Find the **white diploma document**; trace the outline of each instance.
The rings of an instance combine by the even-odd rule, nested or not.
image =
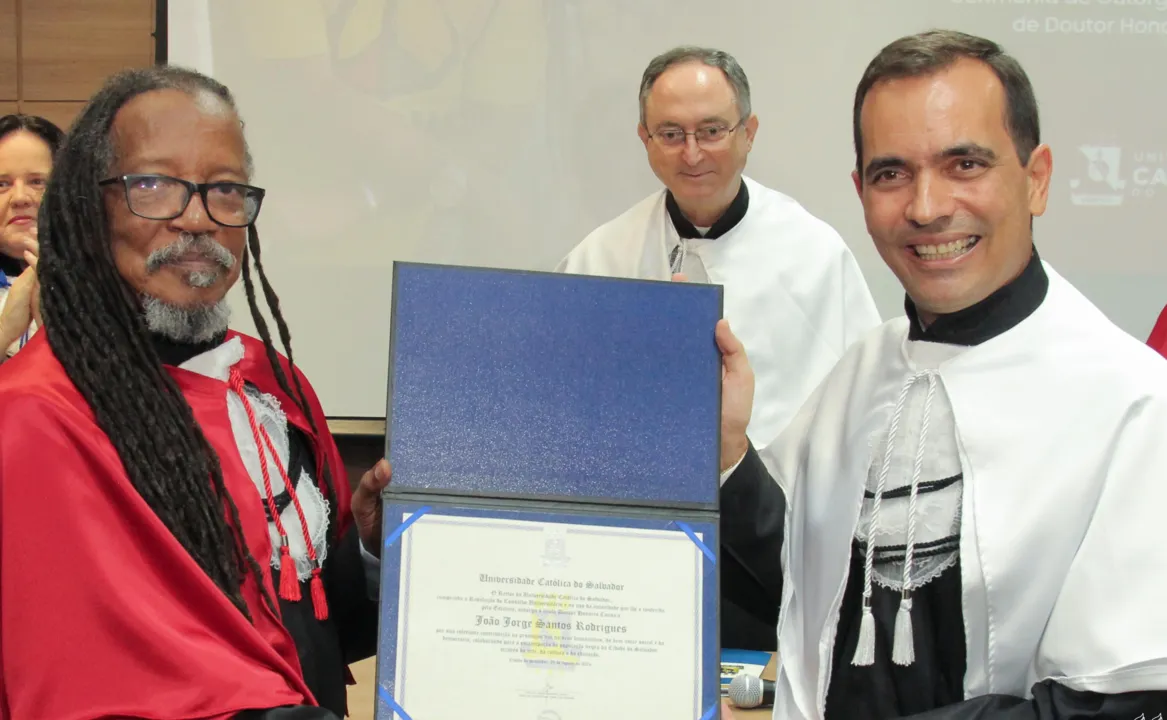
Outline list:
[[[683,532],[428,514],[419,518],[401,538],[401,570],[394,700],[414,720],[594,720],[607,717],[651,717],[657,720],[694,720],[701,717],[702,597],[703,553]]]

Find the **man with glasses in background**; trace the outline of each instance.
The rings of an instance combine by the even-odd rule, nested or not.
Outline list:
[[[560,272],[660,280],[679,279],[720,284],[724,286],[724,315],[749,354],[759,399],[749,420],[748,435],[755,447],[764,447],[774,439],[850,345],[881,322],[878,311],[852,253],[836,231],[787,196],[742,175],[759,124],[752,112],[748,79],[735,58],[720,50],[681,46],[652,59],[643,74],[639,92],[640,118],[638,131],[653,170],[665,187],[589,234],[558,266]],[[754,558],[724,549],[722,642],[724,647],[773,650],[780,589],[758,581],[777,560],[777,551],[760,547]],[[722,492],[724,534],[733,537],[735,499]]]
[[[115,75],[82,112],[60,152],[41,209],[39,270],[45,328],[3,369],[0,386],[0,718],[262,718],[337,719],[346,713],[346,666],[375,652],[381,492],[390,476],[383,460],[352,491],[319,401],[291,358],[290,335],[261,262],[256,221],[265,192],[251,184],[252,164],[231,93],[215,80],[177,67],[154,67]],[[241,275],[259,339],[228,331],[227,293]],[[277,326],[284,357],[278,353],[258,302],[253,274]]]

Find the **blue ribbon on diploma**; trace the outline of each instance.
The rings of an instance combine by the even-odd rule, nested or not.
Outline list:
[[[670,524],[674,526],[686,534],[689,538],[706,557],[711,563],[716,564],[716,556],[712,550],[697,537],[695,533],[689,525],[680,521],[672,521]],[[713,720],[717,712],[717,704],[715,703],[708,708],[702,716],[700,720]]]
[[[384,543],[385,548],[392,546],[404,533],[411,525],[432,509],[430,506],[423,506],[411,515],[387,537]],[[378,697],[389,706],[392,711],[402,720],[413,720],[383,686],[378,685],[377,689]]]
[[[427,513],[432,509],[430,506],[423,506],[416,511],[411,515],[385,540],[384,547],[388,548],[394,544],[410,526],[422,516]]]
[[[412,720],[402,707],[398,704],[384,687],[378,685],[378,695],[381,700],[384,701],[401,720]],[[702,720],[708,720],[710,716]]]
[[[670,524],[675,526],[687,535],[689,538],[708,559],[711,563],[716,564],[716,557],[713,551],[699,539],[689,525],[680,521],[672,521]],[[708,720],[708,715],[701,720]]]

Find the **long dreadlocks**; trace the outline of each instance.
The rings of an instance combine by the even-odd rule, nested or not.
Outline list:
[[[111,173],[116,155],[110,131],[117,112],[136,95],[169,88],[193,95],[211,93],[235,111],[234,99],[225,85],[191,70],[161,66],[119,73],[108,80],[75,122],[56,158],[40,211],[38,273],[42,287],[42,310],[48,342],[58,360],[95,414],[96,421],[110,439],[135,489],[190,555],[242,613],[251,619],[240,590],[246,573],[251,572],[262,589],[262,571],[244,541],[237,507],[225,487],[219,459],[195,420],[190,407],[153,348],[136,293],[118,273],[112,257],[109,225],[98,183]],[[315,434],[319,432],[294,367],[289,333],[274,292],[262,268],[257,229],[252,224],[243,263],[243,276],[249,307],[280,388],[299,406]],[[248,262],[253,259],[269,310],[275,320],[296,390],[290,385],[257,302]],[[329,506],[330,539],[335,537],[337,494],[327,463],[323,463]],[[264,600],[275,613],[275,601],[265,590]]]

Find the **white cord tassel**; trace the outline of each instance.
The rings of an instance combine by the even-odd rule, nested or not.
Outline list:
[[[936,378],[934,374],[927,373],[928,389],[924,404],[920,435],[911,482],[908,516],[908,528],[903,571],[903,584],[902,595],[894,626],[892,661],[898,665],[907,666],[914,663],[914,637],[911,614],[912,572],[916,524],[916,514],[919,485],[928,435],[931,408],[936,387]]]
[[[875,625],[871,607],[865,603],[861,620],[860,633],[852,665],[859,666],[871,666],[874,662],[875,634]]]
[[[897,612],[894,629],[893,651],[892,658],[894,663],[903,666],[911,665],[914,661],[914,637],[911,613],[912,599],[905,593],[901,601]]]
[[[853,666],[869,666],[874,664],[875,632],[875,623],[871,607],[871,600],[873,585],[874,554],[882,499],[890,469],[891,460],[899,424],[911,386],[915,383],[917,376],[908,377],[902,388],[890,422],[884,455],[874,494],[865,552],[863,606],[860,629],[860,634],[852,662]]]

